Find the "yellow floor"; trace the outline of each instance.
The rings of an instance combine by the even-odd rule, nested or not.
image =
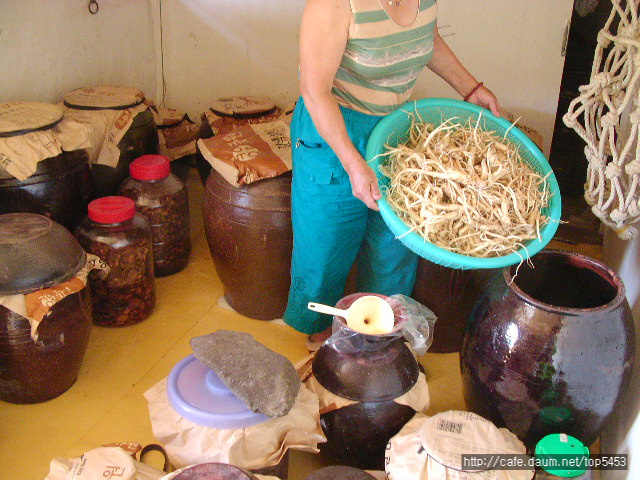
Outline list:
[[[116,329],[94,327],[87,352],[77,381],[69,390],[57,398],[41,404],[19,405],[0,402],[0,480],[42,480],[48,472],[50,460],[55,457],[74,457],[103,444],[117,442],[156,443],[151,430],[144,392],[167,375],[176,363],[191,352],[189,341],[192,337],[209,333],[222,328],[248,332],[268,347],[287,356],[294,364],[307,353],[303,343],[304,335],[284,325],[249,319],[218,305],[223,290],[214,268],[204,236],[201,212],[202,187],[193,171],[189,179],[193,249],[189,265],[182,272],[156,281],[157,304],[152,316],[138,325]],[[427,354],[421,360],[427,372],[431,399],[430,413],[452,409],[464,409],[457,354]],[[303,480],[310,472],[327,463],[327,459],[312,454],[292,452],[289,479]],[[597,248],[588,247],[588,254],[598,254]]]

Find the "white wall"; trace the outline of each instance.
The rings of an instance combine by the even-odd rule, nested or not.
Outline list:
[[[133,86],[142,89],[148,97],[155,93],[156,87],[155,67],[156,63],[150,0],[98,0],[100,8],[98,15],[91,15],[88,10],[88,0],[0,0],[0,102],[11,101],[35,101],[58,102],[66,92],[83,86],[105,84]]]
[[[298,95],[298,32],[300,19],[305,2],[301,0],[152,0],[153,4],[162,5],[164,65],[164,75],[166,83],[166,104],[195,115],[207,109],[215,98],[237,95],[266,95],[283,106],[295,100]]]
[[[162,73],[165,81],[166,105],[185,111],[196,120],[215,98],[242,94],[270,96],[283,107],[298,97],[298,31],[305,0],[97,0],[101,9],[96,16],[87,11],[88,0],[0,0],[0,101],[21,100],[58,101],[65,92],[81,86],[100,84],[128,85],[141,88],[150,99],[162,100]],[[558,53],[564,23],[570,13],[572,0],[541,0],[535,3],[506,0],[440,0],[441,26],[448,41],[469,69],[495,91],[504,106],[518,115],[525,114],[525,124],[541,131],[548,149],[555,115],[562,63]],[[451,88],[428,72],[418,82],[414,98],[437,95],[459,98]]]
[[[564,60],[561,51],[566,24],[571,18],[573,0],[539,0],[535,1],[491,0],[439,0],[439,32],[468,70],[496,94],[502,108],[522,118],[521,123],[538,131],[543,139],[543,151],[548,157],[552,138]],[[428,71],[417,86],[414,97],[437,96],[461,98],[450,86]]]
[[[606,228],[604,237],[603,254],[603,261],[616,271],[624,282],[628,300],[635,320],[636,336],[636,362],[626,396],[622,400],[620,405],[603,432],[601,439],[601,448],[604,453],[622,453],[629,454],[629,471],[604,471],[602,476],[604,480],[628,480],[640,478],[640,273],[640,238],[627,241],[620,240],[611,229]],[[640,223],[635,227],[640,229]]]
[[[196,114],[205,110],[213,98],[241,94],[268,95],[281,105],[294,101],[298,94],[298,31],[304,0],[166,0],[151,0],[154,4],[162,6],[164,65],[168,105]],[[545,142],[544,151],[548,154],[555,117],[563,63],[560,51],[565,22],[570,19],[573,0],[542,0],[535,2],[514,2],[510,0],[439,0],[442,33],[463,62],[476,77],[483,80],[498,95],[502,105],[518,116],[524,115],[525,124],[540,131]],[[433,96],[460,97],[449,86],[427,71],[417,82],[414,98]]]

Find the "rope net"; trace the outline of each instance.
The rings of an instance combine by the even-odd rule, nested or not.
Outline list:
[[[639,142],[640,128],[640,24],[638,18],[640,0],[612,0],[613,8],[604,27],[598,34],[596,50],[589,84],[579,87],[580,95],[570,103],[568,111],[563,117],[564,124],[571,128],[586,142],[585,153],[588,164],[584,198],[602,223],[614,229],[621,239],[633,239],[639,234],[634,224],[640,221],[640,146]]]

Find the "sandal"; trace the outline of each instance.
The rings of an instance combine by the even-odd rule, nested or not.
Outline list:
[[[304,343],[309,352],[314,353],[312,352],[316,352],[325,344],[326,340],[316,341],[315,342],[311,340],[311,335],[310,335],[305,338],[305,339]]]

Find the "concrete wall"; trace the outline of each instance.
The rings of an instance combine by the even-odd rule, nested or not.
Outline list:
[[[153,39],[154,31],[152,6],[148,0],[99,0],[100,10],[97,15],[91,15],[87,8],[88,0],[1,0],[0,5],[0,102],[15,100],[57,102],[66,92],[83,86],[103,84],[125,85],[139,87],[142,91],[156,93],[155,73],[156,57]]]
[[[0,10],[0,101],[17,100],[58,101],[65,92],[81,86],[104,83],[137,87],[159,103],[163,97],[163,79],[166,105],[185,111],[195,119],[216,98],[241,94],[270,96],[283,107],[298,97],[298,31],[305,0],[97,0],[100,8],[96,16],[87,12],[88,0],[1,0]],[[570,15],[572,0],[541,0],[532,4],[507,0],[440,0],[442,33],[469,69],[495,91],[504,106],[518,115],[524,115],[526,124],[539,130],[543,136],[547,153],[551,138],[563,61],[559,53],[564,24]],[[418,83],[414,97],[435,96],[460,97],[447,85],[427,71]]]

